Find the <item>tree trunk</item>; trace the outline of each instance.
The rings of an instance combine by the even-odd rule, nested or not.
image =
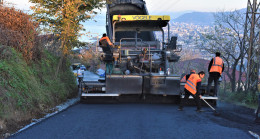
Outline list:
[[[238,91],[242,91],[241,86],[241,81],[242,83],[241,79],[243,72],[242,73],[243,61],[243,56],[241,57],[240,66],[240,70],[239,68],[240,72],[239,70],[238,84],[238,89],[237,87]]]
[[[60,68],[63,62],[63,56],[64,58],[63,53],[62,55],[57,66],[56,73],[55,74],[55,78],[57,78]]]
[[[235,92],[236,90],[236,83],[233,79],[231,82],[231,86],[232,92]]]
[[[238,63],[239,59],[236,59],[232,67],[232,72],[231,76],[232,74],[231,86],[232,92],[236,92],[236,67]]]
[[[61,57],[57,66],[57,68],[55,74],[55,78],[57,78],[59,71],[63,61],[64,55],[63,51],[64,47],[64,44],[65,40],[64,39],[61,43],[62,53],[61,52]]]

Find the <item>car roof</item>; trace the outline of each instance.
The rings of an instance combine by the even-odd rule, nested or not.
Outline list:
[[[80,65],[82,63],[74,63],[71,65]]]

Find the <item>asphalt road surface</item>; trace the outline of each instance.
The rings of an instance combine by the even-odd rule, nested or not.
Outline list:
[[[220,111],[222,114],[218,117],[214,116],[210,108],[203,107],[206,112],[199,113],[195,111],[196,107],[194,106],[184,107],[184,111],[177,111],[178,106],[175,104],[100,104],[81,104],[79,103],[62,112],[35,125],[9,138],[25,139],[30,138],[41,139],[70,139],[74,138],[95,139],[172,139],[187,139],[191,138],[196,139],[233,139],[247,139],[254,138],[247,132],[250,130],[257,133],[260,129],[260,125],[254,124],[252,121],[253,115],[247,115],[248,110],[234,107],[226,107],[224,103],[219,106]]]

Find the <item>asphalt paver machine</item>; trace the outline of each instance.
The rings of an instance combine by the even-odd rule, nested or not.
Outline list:
[[[176,44],[177,37],[168,37],[166,41],[166,35],[163,29],[165,26],[167,29],[167,36],[170,36],[169,24],[170,16],[165,15],[161,16],[155,15],[148,15],[148,13],[144,1],[140,0],[123,0],[119,1],[112,1],[111,4],[107,4],[107,12],[106,27],[108,36],[115,46],[110,48],[109,52],[103,49],[102,60],[106,62],[112,62],[113,66],[113,69],[111,74],[106,73],[106,76],[104,80],[100,78],[96,80],[86,81],[84,83],[82,91],[82,97],[91,96],[115,96],[127,94],[144,94],[179,95],[180,89],[180,76],[172,74],[168,64],[171,62],[176,62],[180,59],[175,52],[177,51]],[[155,31],[161,32],[161,37],[159,41],[155,39]]]
[[[106,73],[105,79],[97,77],[93,79],[93,76],[83,81],[81,92],[81,97],[85,98],[89,96],[116,96],[134,94],[141,95],[145,98],[146,95],[166,95],[179,96],[181,90],[180,77],[179,75],[175,75],[169,67],[170,63],[178,61],[180,57],[176,54],[180,51],[176,44],[177,37],[170,37],[170,24],[169,26],[170,16],[166,15],[149,15],[144,0],[113,0],[107,5],[106,22],[106,27],[107,35],[113,43],[114,47],[103,47],[103,51],[100,58],[106,63],[111,62],[113,66],[112,73]],[[161,33],[161,38],[156,39],[155,32]]]

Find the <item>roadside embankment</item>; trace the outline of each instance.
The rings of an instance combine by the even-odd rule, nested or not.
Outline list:
[[[47,113],[51,112],[51,108],[65,101],[69,98],[75,97],[77,95],[75,79],[69,67],[70,63],[66,62],[66,65],[63,65],[56,78],[55,73],[59,60],[59,58],[46,51],[43,51],[42,56],[40,60],[33,61],[27,64],[23,57],[21,53],[17,52],[14,48],[9,47],[0,45],[0,53],[1,57],[0,64],[0,135],[8,133],[12,133],[31,122],[32,119],[37,119],[41,117]]]

